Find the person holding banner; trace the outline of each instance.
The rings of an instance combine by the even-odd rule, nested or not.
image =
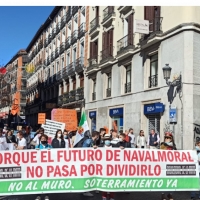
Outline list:
[[[59,128],[56,132],[55,137],[52,141],[52,144],[51,144],[53,148],[65,148],[65,140],[63,139],[63,135],[61,130]]]
[[[1,128],[0,133],[0,151],[2,151],[6,150],[7,146],[6,138],[7,137],[3,136],[3,132]]]
[[[50,149],[53,147],[49,144],[48,143],[48,136],[44,134],[45,135],[41,135],[40,139],[38,140],[40,140],[39,145],[36,146],[35,149]]]
[[[64,130],[63,135],[65,143],[65,148],[72,148],[73,146],[72,147],[72,142],[69,136],[69,134],[67,130]]]
[[[23,136],[23,135],[22,131],[18,131],[17,136],[17,144],[15,144],[16,150],[22,150],[27,148],[27,145],[26,140]]]
[[[6,135],[7,146],[9,150],[15,150],[15,148],[14,144],[17,144],[16,139],[17,138],[13,135],[13,131],[9,130],[8,131]]]

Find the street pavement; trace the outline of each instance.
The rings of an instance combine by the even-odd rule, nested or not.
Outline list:
[[[126,193],[116,193],[115,196],[115,200],[124,200],[122,199],[130,200],[161,200],[161,193],[163,192],[133,192],[128,194]],[[49,196],[50,200],[93,200],[101,200],[101,192],[98,194],[94,193],[94,197],[86,197],[81,194],[83,193],[62,193],[50,194]],[[0,200],[35,200],[36,196],[37,195],[24,195],[22,196],[14,196],[0,197]],[[190,198],[190,192],[174,192],[173,195],[174,200],[189,200]],[[44,194],[42,197],[42,200],[44,200]]]

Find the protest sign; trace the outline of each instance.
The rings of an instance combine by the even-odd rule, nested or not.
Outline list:
[[[112,149],[102,148],[94,149],[90,148],[80,149],[75,149],[28,150],[16,151],[0,151],[0,195],[36,194],[43,193],[83,192],[95,190],[106,191],[110,192],[113,191],[165,191],[199,191],[199,177],[198,164],[196,152],[191,150],[177,151],[172,151],[133,149]]]
[[[51,137],[55,135],[57,130],[60,129],[61,129],[63,133],[65,126],[65,124],[63,123],[51,120],[46,119],[46,123],[44,125],[43,123],[41,127],[44,128],[44,133]]]
[[[76,110],[70,109],[53,109],[51,112],[51,119],[56,121],[65,123],[65,129],[70,130],[77,130],[77,114]]]
[[[38,113],[38,124],[44,124],[46,119],[46,113]]]

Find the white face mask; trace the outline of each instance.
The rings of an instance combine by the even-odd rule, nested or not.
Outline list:
[[[122,142],[123,141],[122,138],[119,138],[119,141]]]
[[[57,134],[57,135],[60,139],[61,135],[61,134]]]

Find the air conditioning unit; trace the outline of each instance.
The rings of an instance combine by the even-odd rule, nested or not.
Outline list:
[[[97,60],[96,59],[92,59],[91,63],[92,61],[92,65],[97,64]]]

